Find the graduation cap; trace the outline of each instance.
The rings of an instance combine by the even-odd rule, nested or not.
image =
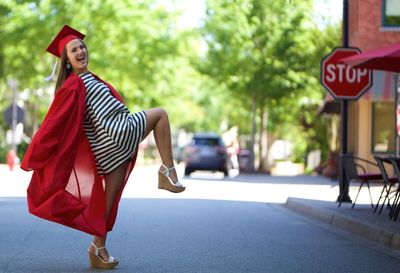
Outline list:
[[[46,50],[50,53],[60,58],[63,50],[66,44],[72,40],[77,39],[81,39],[82,41],[85,37],[85,35],[67,25],[64,25],[63,27],[55,37]]]
[[[67,43],[75,39],[79,39],[83,40],[85,37],[85,35],[78,31],[67,25],[64,25],[63,27],[55,37],[50,44],[46,50],[50,53],[59,58],[61,58],[61,55],[63,50]],[[51,75],[45,78],[46,81],[50,81],[54,76],[57,68],[57,60],[53,68]]]

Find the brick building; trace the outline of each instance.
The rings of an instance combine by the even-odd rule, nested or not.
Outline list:
[[[372,156],[375,154],[394,154],[395,131],[394,104],[394,91],[393,74],[390,72],[379,71],[375,70],[373,73],[373,84],[369,91],[356,101],[350,101],[348,105],[348,152],[367,159],[373,160]],[[348,0],[349,14],[349,46],[353,47],[357,47],[364,51],[380,48],[400,42],[400,0]]]

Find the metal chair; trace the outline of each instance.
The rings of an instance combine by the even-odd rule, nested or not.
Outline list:
[[[389,216],[390,219],[394,219],[394,221],[396,221],[398,217],[400,210],[400,186],[396,189],[396,191],[393,203],[390,209]],[[400,159],[398,158],[391,158],[390,160],[392,164],[398,181],[400,185]]]
[[[365,159],[348,154],[340,155],[340,161],[342,168],[344,171],[348,180],[348,183],[353,180],[360,181],[360,184],[357,195],[352,205],[353,210],[360,192],[364,184],[366,184],[370,195],[371,207],[374,208],[374,206],[370,189],[370,181],[381,181],[384,179],[380,173],[367,173],[364,166],[360,164],[361,162],[365,164],[372,165],[378,167],[376,163],[369,161]],[[343,194],[341,192],[338,206],[340,207],[343,200],[342,199]]]
[[[378,200],[374,210],[375,214],[379,206],[380,201],[383,197],[383,201],[382,203],[379,212],[380,215],[387,200],[387,207],[389,210],[391,206],[390,201],[390,200],[394,198],[396,190],[394,192],[392,189],[395,184],[399,182],[398,181],[397,177],[389,177],[387,170],[385,166],[386,164],[390,164],[391,167],[392,165],[391,159],[392,161],[393,157],[389,157],[373,156],[376,161],[379,168],[380,169],[384,184]]]

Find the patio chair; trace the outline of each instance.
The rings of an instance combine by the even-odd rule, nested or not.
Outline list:
[[[396,191],[393,203],[390,209],[389,216],[390,219],[394,219],[394,221],[396,221],[398,217],[398,215],[400,211],[400,207],[399,203],[400,199],[400,186],[398,186]],[[398,182],[400,183],[400,159],[398,158],[391,158],[390,160],[393,166]]]
[[[392,161],[390,160],[394,158],[389,157],[373,156],[376,161],[379,168],[380,169],[383,180],[383,187],[376,205],[375,206],[374,212],[375,214],[379,206],[380,201],[383,197],[383,201],[382,203],[379,212],[380,215],[387,200],[387,207],[389,210],[391,206],[390,202],[395,196],[395,192],[398,190],[391,190],[395,187],[393,187],[398,181],[397,177],[389,177],[389,174],[385,166],[385,165],[390,164],[391,167],[392,165]]]
[[[370,181],[381,181],[384,179],[380,173],[367,173],[367,172],[364,166],[359,163],[362,163],[378,167],[377,164],[368,160],[348,154],[344,154],[346,155],[341,155],[340,160],[341,165],[346,175],[349,185],[351,181],[359,181],[360,185],[358,190],[357,195],[352,205],[352,209],[354,209],[357,199],[362,188],[365,182],[367,186],[370,195],[371,207],[374,208],[374,206],[370,189]],[[341,192],[338,206],[340,207],[342,202],[343,195]]]

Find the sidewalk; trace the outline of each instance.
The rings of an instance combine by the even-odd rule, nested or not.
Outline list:
[[[354,209],[351,208],[352,205],[348,203],[342,203],[342,205],[339,209],[338,202],[304,199],[289,197],[284,206],[295,212],[320,221],[322,222],[357,235],[374,241],[387,247],[400,250],[400,219],[397,221],[390,220],[388,216],[388,210],[384,207],[382,214],[374,213],[370,205],[365,204],[359,205],[357,203]],[[378,199],[374,199],[375,203]]]

